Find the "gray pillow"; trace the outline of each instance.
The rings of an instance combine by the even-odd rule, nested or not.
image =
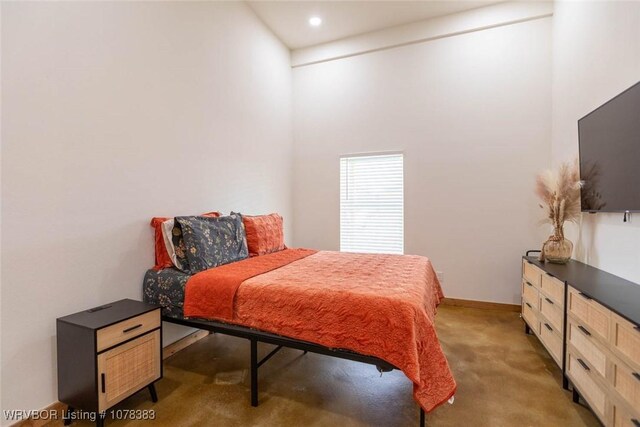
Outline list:
[[[186,272],[193,274],[204,270],[248,258],[248,251],[245,231],[241,216],[237,214],[232,214],[216,218],[212,217],[193,216],[175,217],[176,225],[180,227],[184,253],[188,265],[183,266]]]

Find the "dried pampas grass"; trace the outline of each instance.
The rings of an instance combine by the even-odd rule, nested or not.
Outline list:
[[[535,191],[537,195],[543,203],[539,206],[546,211],[546,217],[542,222],[551,224],[557,232],[559,232],[563,238],[563,226],[566,221],[573,222],[577,222],[580,216],[581,211],[580,196],[580,189],[581,185],[577,161],[562,163],[557,171],[546,170],[537,177]]]

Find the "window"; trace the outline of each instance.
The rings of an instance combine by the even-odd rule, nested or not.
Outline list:
[[[403,153],[344,156],[340,160],[340,251],[371,253],[387,253],[400,254],[404,253],[403,202]]]

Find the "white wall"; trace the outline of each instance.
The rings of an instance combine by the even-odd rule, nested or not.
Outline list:
[[[1,183],[2,171],[2,164],[1,160],[2,146],[2,102],[0,102],[0,321],[2,318],[2,263],[2,201],[2,187]],[[0,324],[0,383],[2,377],[2,329]],[[4,408],[2,397],[2,388],[0,384],[0,409]],[[0,53],[0,82],[1,84],[2,68],[2,56]],[[0,2],[0,25],[2,21],[2,2]],[[0,31],[0,46],[2,46],[2,31]],[[0,83],[0,101],[2,98],[2,86]]]
[[[514,23],[519,23],[529,20],[553,16],[553,3],[549,1],[507,1],[466,11],[401,25],[394,26],[376,31],[357,35],[318,45],[292,50],[291,61],[293,67],[317,63],[406,45],[424,42]]]
[[[2,409],[36,409],[56,401],[55,318],[124,297],[140,299],[144,271],[153,265],[153,238],[149,223],[151,216],[189,214],[212,210],[256,212],[280,211],[286,219],[291,219],[291,75],[288,50],[265,28],[244,3],[182,2],[118,2],[96,3],[66,2],[3,2],[2,25],[2,350]]]
[[[405,152],[405,253],[426,255],[432,259],[437,270],[444,271],[444,290],[448,297],[511,303],[519,303],[520,257],[526,249],[539,247],[547,232],[536,225],[541,215],[533,194],[534,175],[550,163],[551,47],[551,17],[529,21],[302,67],[294,68],[294,241],[296,245],[335,250],[339,248],[339,158],[341,154],[398,150]]]
[[[603,2],[599,1],[567,2],[556,2],[553,21],[553,122],[552,145],[554,164],[577,157],[578,151],[577,120],[627,88],[640,80],[640,2]],[[576,244],[575,258],[640,284],[640,215],[634,214],[631,223],[623,223],[621,214],[584,214],[580,233],[576,227],[571,227],[568,235]]]

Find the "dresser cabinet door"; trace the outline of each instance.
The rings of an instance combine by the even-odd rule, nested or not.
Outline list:
[[[114,405],[159,378],[161,374],[161,346],[160,330],[156,330],[98,355],[99,410],[104,410]]]

